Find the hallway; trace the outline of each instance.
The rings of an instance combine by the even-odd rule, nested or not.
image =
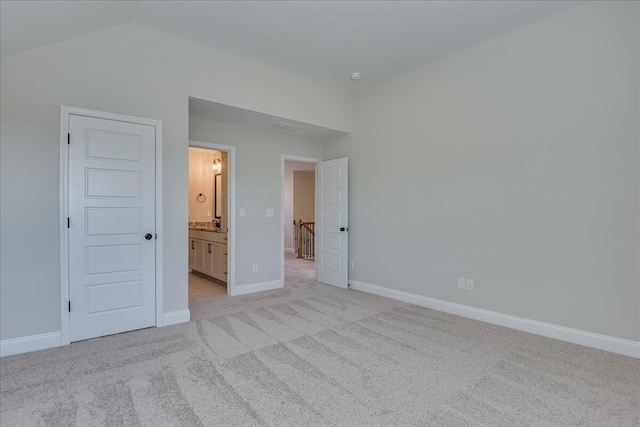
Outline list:
[[[297,258],[294,253],[285,252],[285,288],[292,286],[306,285],[315,281],[315,261],[311,260]]]

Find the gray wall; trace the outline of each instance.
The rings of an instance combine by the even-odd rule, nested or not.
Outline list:
[[[260,148],[267,136],[206,121],[189,127],[188,100],[191,96],[339,130],[354,134],[327,145],[323,158],[350,156],[350,255],[355,261],[352,279],[574,328],[635,340],[640,339],[638,137],[639,41],[637,2],[590,3],[451,56],[354,97],[194,43],[134,25],[123,25],[2,59],[0,74],[0,340],[60,330],[59,262],[59,104],[159,119],[164,122],[164,277],[165,313],[187,308],[187,168],[188,138],[209,140],[238,147],[238,186],[244,188],[236,206],[258,211],[270,205],[279,213],[279,167],[272,166],[281,153],[314,157],[318,147],[279,140]],[[238,259],[238,284],[277,279],[279,263],[272,263],[280,244],[279,229],[261,215],[237,225],[246,258]],[[475,293],[456,290],[457,276],[475,278]],[[246,242],[257,233],[266,243],[254,247]],[[259,276],[250,272],[252,262],[260,263]],[[251,136],[252,146],[237,135]]]
[[[638,164],[639,100],[639,14],[637,2],[592,2],[453,55],[356,95],[354,133],[328,144],[324,158],[350,157],[350,256],[356,263],[350,279],[426,296],[587,331],[638,341],[640,336]],[[457,290],[457,276],[475,279],[475,292]]]
[[[61,104],[162,120],[164,124],[164,167],[163,171],[164,229],[160,231],[164,238],[164,311],[169,312],[187,309],[187,253],[186,249],[188,209],[188,100],[190,96],[349,132],[351,99],[349,95],[192,42],[131,24],[127,24],[39,48],[2,59],[0,77],[1,166],[0,281],[0,340],[52,332],[60,330],[59,183],[59,125]],[[252,156],[245,145],[240,153],[244,158]],[[238,272],[238,280],[249,280],[246,272]],[[266,168],[257,158],[254,162],[260,171]],[[238,267],[245,268],[248,261],[239,258]],[[257,226],[251,229],[261,234],[263,229]],[[274,231],[266,231],[268,240]],[[256,193],[259,201],[266,196]]]
[[[240,285],[280,280],[281,240],[281,170],[282,154],[314,158],[322,158],[323,142],[292,136],[196,117],[190,117],[190,140],[217,143],[236,147],[236,210],[244,207],[247,217],[241,218],[235,212],[236,230],[237,275],[235,285]],[[274,217],[266,218],[267,208],[274,209]],[[252,263],[258,263],[258,272],[252,272]]]

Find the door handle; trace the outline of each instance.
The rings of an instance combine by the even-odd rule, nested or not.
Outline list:
[[[145,235],[145,239],[147,240],[151,240],[153,237],[154,236],[150,233],[148,233]]]
[[[350,229],[347,227],[340,227],[340,231],[343,232],[347,231]]]
[[[212,252],[212,245],[210,242],[208,245],[208,253],[211,254]]]

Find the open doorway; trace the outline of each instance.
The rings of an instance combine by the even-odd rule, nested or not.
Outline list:
[[[229,179],[230,164],[228,151],[202,147],[190,146],[189,151],[189,207],[188,238],[189,268],[189,301],[213,298],[222,295],[227,295],[230,271],[228,267],[230,217],[229,212]]]
[[[315,254],[316,250],[315,237],[315,212],[316,208],[315,171],[317,160],[283,156],[284,167],[283,185],[284,247],[283,259],[284,287],[307,284],[316,280],[316,271]]]

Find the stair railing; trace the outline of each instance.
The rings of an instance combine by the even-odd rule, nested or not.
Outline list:
[[[305,222],[301,219],[298,221],[294,221],[295,238],[297,258],[311,260],[315,260],[315,222]]]

